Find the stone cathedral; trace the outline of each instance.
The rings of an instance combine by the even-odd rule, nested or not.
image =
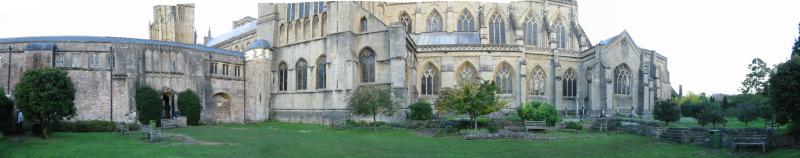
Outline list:
[[[162,91],[164,119],[174,119],[174,113],[180,112],[176,105],[177,92],[191,90],[200,95],[203,106],[202,120],[206,122],[241,123],[269,120],[309,123],[322,123],[353,118],[348,112],[346,101],[355,88],[366,85],[391,87],[402,109],[419,100],[434,102],[440,90],[458,87],[459,81],[482,79],[494,81],[499,85],[498,95],[509,102],[506,112],[527,101],[541,101],[553,104],[563,114],[572,116],[627,115],[651,116],[655,101],[669,99],[674,93],[670,85],[667,58],[655,51],[638,47],[627,32],[593,43],[585,34],[579,22],[576,0],[527,0],[508,3],[474,2],[358,2],[348,1],[257,4],[258,18],[248,17],[233,21],[231,31],[211,38],[211,30],[199,41],[194,25],[194,4],[164,5],[154,7],[154,19],[149,26],[151,40],[116,37],[70,36],[26,37],[0,39],[0,57],[2,61],[0,85],[10,91],[25,70],[41,67],[58,67],[68,71],[77,89],[76,104],[78,111],[77,120],[104,120],[134,122],[136,118],[135,88],[146,85]],[[407,110],[400,110],[397,115],[382,117],[383,121],[399,121],[405,118]]]

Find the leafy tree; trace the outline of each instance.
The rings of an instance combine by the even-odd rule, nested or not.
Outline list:
[[[492,81],[485,81],[478,84],[464,84],[459,88],[452,90],[442,90],[436,104],[436,108],[438,111],[451,112],[458,114],[467,114],[473,123],[473,127],[477,130],[477,122],[475,118],[479,116],[489,114],[497,111],[506,106],[507,102],[496,97],[497,85]]]
[[[424,101],[419,101],[409,106],[410,112],[411,112],[410,117],[413,120],[427,120],[431,119],[433,115],[432,110],[431,104]]]
[[[187,116],[187,125],[199,125],[199,119],[200,121],[202,107],[200,103],[200,98],[196,93],[191,90],[186,90],[178,94],[178,107],[181,111],[181,115]]]
[[[348,100],[348,107],[353,114],[359,116],[371,116],[373,121],[373,129],[376,130],[377,128],[377,121],[376,116],[380,114],[387,115],[393,115],[396,109],[395,105],[396,105],[395,101],[392,99],[391,92],[389,88],[380,87],[376,86],[359,86],[350,97]]]
[[[157,127],[161,125],[162,108],[160,96],[159,92],[147,86],[143,86],[138,88],[137,88],[135,96],[135,103],[139,122],[144,125],[148,125],[151,120],[155,120]]]
[[[667,125],[671,122],[675,122],[680,120],[681,116],[681,112],[680,109],[674,102],[670,101],[658,101],[655,106],[654,113],[654,118],[657,120],[662,121]]]
[[[13,103],[10,99],[6,96],[4,91],[0,90],[0,136],[1,138],[3,133],[5,134],[12,133],[14,128],[15,120],[13,113],[14,112]],[[3,88],[1,87],[0,87],[1,90]]]
[[[718,124],[721,124],[726,122],[722,109],[717,105],[707,101],[702,103],[701,102],[700,110],[696,117],[695,117],[700,125],[704,126],[710,123],[715,126]]]
[[[749,73],[744,81],[742,81],[742,87],[739,89],[741,93],[746,94],[764,94],[765,90],[765,86],[767,79],[766,79],[771,71],[771,70],[763,60],[759,58],[755,58],[748,66],[751,72]]]
[[[799,127],[800,123],[800,79],[800,58],[794,57],[788,61],[777,66],[777,70],[770,77],[768,81],[769,90],[768,95],[770,97],[770,101],[775,111],[777,123],[782,124],[789,123],[793,123],[795,127]]]
[[[792,51],[791,58],[800,57],[800,36],[798,36],[798,39],[796,39],[794,44],[792,48]]]
[[[759,112],[758,107],[757,105],[749,104],[742,103],[737,105],[737,119],[740,121],[745,123],[747,126],[749,122],[753,121],[759,117]]]
[[[730,106],[731,106],[728,100],[728,97],[727,96],[723,96],[723,98],[721,104],[722,108],[724,109],[728,109],[729,107]]]
[[[76,109],[74,105],[75,93],[76,91],[71,80],[65,71],[55,68],[42,68],[29,70],[24,72],[20,80],[15,87],[14,94],[15,100],[19,108],[24,114],[25,118],[38,123],[41,127],[42,138],[48,139],[48,130],[51,123],[56,122],[64,118],[73,118],[76,114]]]
[[[557,122],[561,120],[554,106],[544,102],[535,101],[531,101],[519,106],[516,110],[519,117],[524,120],[545,121],[548,126],[554,126]]]

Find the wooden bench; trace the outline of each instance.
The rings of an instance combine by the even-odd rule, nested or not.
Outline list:
[[[733,152],[737,151],[738,147],[741,146],[761,146],[762,148],[762,152],[766,152],[767,144],[767,137],[764,135],[754,135],[750,136],[737,138],[732,139],[733,141]]]
[[[542,130],[546,131],[547,129],[546,122],[544,121],[524,121],[524,126],[526,131],[533,130]]]

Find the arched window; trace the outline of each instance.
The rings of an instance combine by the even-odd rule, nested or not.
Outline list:
[[[457,30],[463,32],[468,32],[475,31],[474,17],[473,19],[473,17],[468,10],[464,9],[459,17]]]
[[[412,21],[410,17],[407,13],[403,12],[399,19],[402,24],[405,28],[407,33],[413,33],[413,28]]]
[[[307,88],[307,63],[304,59],[300,59],[296,64],[296,69],[295,67],[296,75],[296,84],[297,90],[303,90]]]
[[[513,90],[512,81],[512,76],[513,76],[511,67],[507,64],[506,65],[505,63],[500,65],[500,67],[497,72],[495,82],[497,83],[498,89],[498,93],[501,94],[512,94]]]
[[[565,73],[562,82],[563,87],[562,91],[564,97],[575,97],[577,93],[576,94],[577,89],[576,74],[574,70],[570,68]]]
[[[363,83],[375,82],[375,55],[373,51],[371,49],[367,48],[362,51],[361,54],[360,58],[361,80]]]
[[[429,63],[423,72],[421,80],[422,81],[421,86],[422,91],[422,95],[436,95],[438,91],[440,83],[439,80],[439,72],[437,68],[432,64]]]
[[[477,69],[470,63],[468,62],[463,64],[458,72],[459,74],[458,76],[459,84],[470,83],[475,81],[478,80]]]
[[[429,15],[429,16],[427,20],[427,31],[430,32],[439,32],[443,31],[443,23],[442,18],[439,13],[435,10]]]
[[[288,20],[292,20],[294,19],[295,11],[294,13],[295,9],[295,5],[297,4],[292,3],[291,4],[287,4],[287,18]]]
[[[544,71],[541,67],[538,66],[533,70],[532,75],[532,84],[530,94],[533,95],[540,96],[544,96],[545,94],[546,75]]]
[[[362,17],[360,21],[360,32],[367,32],[368,30],[368,22],[366,18],[367,17]]]
[[[318,59],[316,64],[317,78],[317,89],[322,89],[326,88],[326,57],[323,55]]]
[[[631,93],[631,73],[629,67],[625,64],[624,64],[617,66],[614,70],[614,94],[630,95]]]
[[[557,48],[566,48],[566,34],[564,26],[560,23],[558,23],[555,28],[556,34]]]
[[[538,34],[538,28],[536,23],[535,20],[532,15],[529,15],[524,23],[524,31],[523,29],[524,35],[524,44],[527,45],[538,45],[538,40],[537,42]]]
[[[490,20],[489,27],[489,42],[493,44],[505,44],[505,24],[502,18],[499,14],[495,14]]]
[[[279,87],[279,91],[286,91],[288,86],[287,79],[288,81],[288,68],[286,64],[287,63],[281,62],[279,65],[278,73]]]

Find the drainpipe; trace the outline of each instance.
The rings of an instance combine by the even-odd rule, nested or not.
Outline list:
[[[9,95],[11,94],[10,90],[11,84],[10,86],[11,74],[11,62],[12,58],[11,56],[12,46],[8,46],[8,62],[7,69],[8,67],[7,75],[7,79],[6,94]]]
[[[114,54],[113,47],[109,47],[109,51],[111,52],[111,60],[107,61],[109,62],[109,97],[110,105],[109,103],[110,109],[110,121],[113,122],[114,122],[114,117],[113,119],[114,114],[113,99],[113,78],[114,60]]]

